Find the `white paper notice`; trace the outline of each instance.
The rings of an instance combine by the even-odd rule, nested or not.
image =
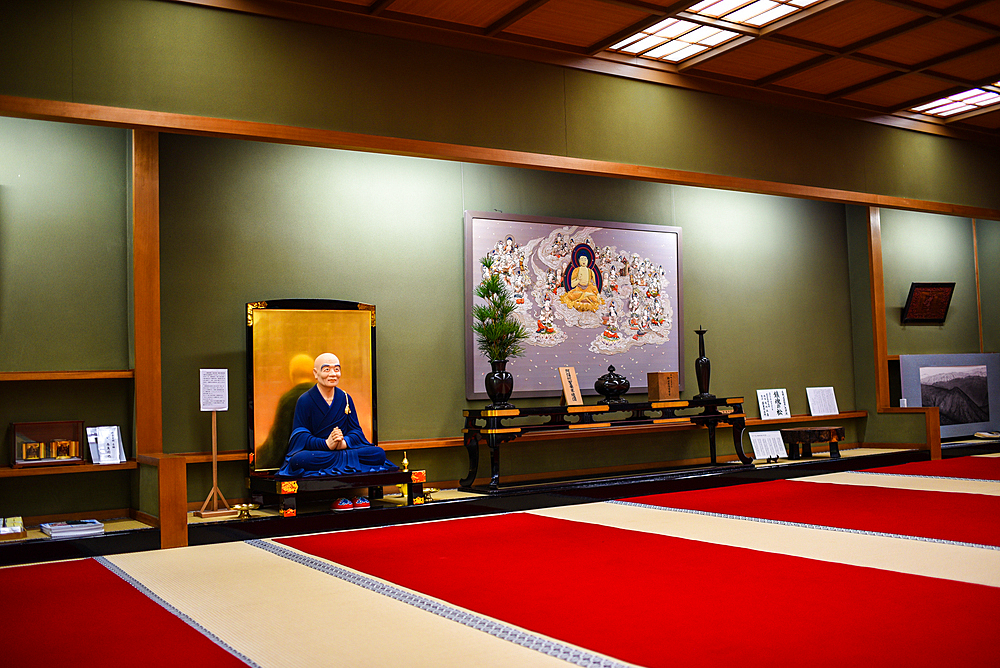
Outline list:
[[[749,434],[755,459],[783,458],[787,458],[787,452],[779,430],[778,431],[750,432]]]
[[[121,439],[120,430],[118,426],[87,427],[87,433],[93,464],[115,464],[126,461],[123,445]]]
[[[809,406],[811,415],[815,416],[822,415],[837,415],[839,412],[833,387],[814,387],[812,388],[806,388]]]
[[[787,418],[791,416],[786,389],[777,389],[757,390],[760,418],[764,420],[770,419]]]
[[[200,369],[200,385],[201,411],[228,411],[228,369]]]

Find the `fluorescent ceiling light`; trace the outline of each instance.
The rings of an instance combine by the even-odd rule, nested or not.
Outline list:
[[[687,20],[669,17],[612,46],[608,50],[640,55],[640,57],[678,62],[739,37],[741,32],[725,29],[726,24],[751,28],[758,28],[795,13],[820,0],[704,0],[686,9]],[[698,22],[697,16],[705,17],[705,25]],[[679,45],[663,40],[679,40]]]
[[[974,88],[912,108],[910,111],[941,117],[948,117],[966,111],[970,111],[987,107],[1000,103],[1000,93],[984,90],[980,88]],[[1000,85],[999,81],[992,85]]]

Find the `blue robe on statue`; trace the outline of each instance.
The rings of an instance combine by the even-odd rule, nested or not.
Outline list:
[[[277,475],[297,478],[367,472],[394,471],[399,468],[387,459],[384,451],[367,440],[359,424],[353,401],[347,393],[336,387],[332,403],[328,405],[317,387],[313,386],[299,398],[296,404],[291,434],[283,465]],[[325,442],[333,428],[341,428],[347,448],[331,451]]]

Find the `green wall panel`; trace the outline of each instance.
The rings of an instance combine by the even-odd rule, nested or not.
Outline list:
[[[73,0],[4,0],[0,5],[0,74],[0,91],[6,95],[70,101],[73,95]]]
[[[864,122],[734,99],[686,89],[410,41],[185,4],[150,0],[16,0],[0,4],[0,56],[18,66],[0,70],[0,94],[245,120],[569,156],[938,201],[1000,209],[1000,155],[990,146]]]
[[[881,220],[888,351],[889,355],[906,354],[971,353],[979,352],[978,326],[972,224],[970,219],[886,209],[881,210]],[[900,318],[912,282],[956,282],[956,287],[945,323],[941,325],[914,324],[902,325]]]
[[[0,118],[0,338],[0,371],[42,371],[128,368],[127,288],[125,134],[124,130],[7,118]]]
[[[977,220],[976,225],[982,311],[984,352],[1000,353],[1000,222],[989,220]]]
[[[565,150],[562,72],[560,68],[481,55],[461,55],[454,50],[387,38],[372,39],[359,33],[173,3],[102,0],[76,6],[74,27],[74,101],[382,135],[563,154]],[[530,122],[524,122],[524,114],[530,108]]]
[[[745,395],[748,415],[757,416],[756,389],[787,388],[792,414],[808,414],[805,387],[834,386],[840,410],[853,410],[853,360],[844,209],[842,205],[703,189],[678,187],[675,191],[676,223],[684,229],[684,310],[687,389],[695,388],[691,365],[699,352],[695,328],[706,327],[706,353],[712,363],[711,392],[720,396]]]

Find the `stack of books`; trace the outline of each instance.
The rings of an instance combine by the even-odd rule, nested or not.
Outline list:
[[[62,522],[44,523],[40,525],[41,530],[47,535],[54,539],[71,538],[79,538],[97,535],[103,535],[104,531],[104,525],[97,520],[89,519],[87,520],[74,520]]]

